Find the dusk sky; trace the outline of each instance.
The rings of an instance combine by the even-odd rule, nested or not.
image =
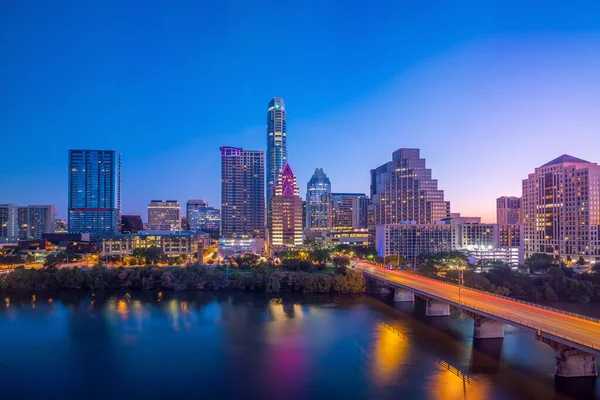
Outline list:
[[[521,180],[536,167],[564,153],[600,163],[600,2],[504,1],[377,2],[305,1],[256,2],[220,1],[165,2],[81,1],[10,1],[0,5],[0,146],[3,156],[0,171],[0,203],[56,205],[60,217],[66,217],[68,148],[115,149],[123,154],[123,213],[147,216],[146,206],[151,199],[203,199],[220,208],[220,145],[266,150],[266,107],[272,96],[283,96],[288,109],[288,158],[304,197],[307,183],[316,166],[322,166],[331,180],[333,192],[369,192],[369,171],[391,159],[391,152],[401,147],[418,147],[451,204],[451,211],[495,222],[495,197],[521,194]]]

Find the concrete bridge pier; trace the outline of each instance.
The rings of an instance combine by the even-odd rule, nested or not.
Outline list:
[[[549,345],[554,349],[556,353],[555,376],[565,378],[594,377],[598,376],[595,356],[578,349],[576,349],[562,343],[557,342],[551,339],[538,336],[538,339]]]
[[[437,300],[431,299],[426,299],[426,316],[450,316],[450,307],[448,303],[444,303]]]
[[[409,290],[400,288],[396,288],[395,290],[394,297],[394,301],[397,302],[414,302],[414,292],[413,292]]]
[[[472,315],[474,322],[474,339],[499,339],[504,338],[503,323],[490,319],[486,317],[474,314],[476,315]]]

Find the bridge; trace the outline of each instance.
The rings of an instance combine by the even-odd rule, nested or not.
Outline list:
[[[362,271],[367,283],[379,287],[395,289],[394,300],[401,302],[413,302],[416,295],[426,301],[426,315],[431,317],[450,316],[450,306],[456,307],[474,319],[474,339],[498,339],[504,337],[503,323],[532,331],[537,339],[551,346],[556,352],[555,376],[567,378],[597,376],[596,356],[600,356],[600,320],[509,298],[452,284],[406,272],[389,270],[363,261],[356,263],[356,268]]]

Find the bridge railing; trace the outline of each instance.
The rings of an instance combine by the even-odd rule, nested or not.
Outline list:
[[[597,323],[600,323],[600,319],[595,318],[579,314],[550,307],[509,297],[486,291],[469,287],[463,285],[462,290],[468,290],[488,295],[507,300],[516,302],[533,307],[550,311],[573,317],[582,319]],[[450,285],[458,288],[460,286],[458,284],[439,279],[418,275],[420,279],[421,278],[438,282]],[[406,272],[404,273],[411,274]]]
[[[465,302],[459,303],[463,306],[506,320],[512,321],[516,323],[536,330],[537,331],[555,336],[562,339],[588,347],[596,350],[600,350],[600,345],[597,343],[590,342],[578,339],[572,336],[562,334],[556,331],[539,326],[528,320],[505,316],[501,314],[473,304]]]

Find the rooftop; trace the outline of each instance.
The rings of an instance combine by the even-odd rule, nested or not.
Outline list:
[[[564,154],[543,165],[542,166],[542,167],[546,167],[552,165],[560,164],[565,163],[589,163],[589,161],[588,161],[571,156],[567,154]]]

